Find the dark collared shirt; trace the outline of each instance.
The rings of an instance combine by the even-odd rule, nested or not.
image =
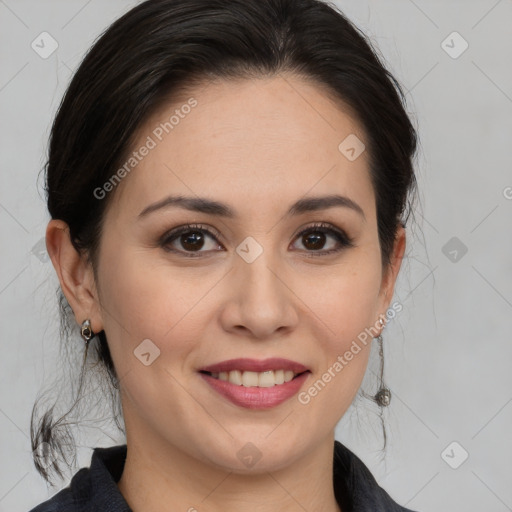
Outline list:
[[[34,508],[29,512],[132,512],[117,486],[123,471],[127,450],[126,444],[105,448],[95,448],[93,452],[90,467],[80,469],[73,477],[68,487],[61,490],[48,500]],[[335,496],[338,503],[343,512],[414,512],[397,504],[384,489],[379,486],[369,470],[359,458],[339,441],[335,441],[334,452],[333,477]]]

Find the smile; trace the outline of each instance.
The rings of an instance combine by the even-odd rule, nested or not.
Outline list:
[[[201,371],[199,374],[212,390],[231,403],[243,408],[252,409],[267,409],[275,407],[291,398],[299,392],[305,381],[311,373],[310,371],[305,371],[299,374],[295,374],[291,371],[291,380],[285,381],[283,370],[283,382],[280,384],[276,383],[276,373],[279,380],[281,370],[276,371],[254,372],[241,372],[241,378],[244,379],[244,374],[250,374],[245,379],[246,384],[240,384],[232,383],[228,380],[221,380],[220,374],[216,377],[208,372]],[[260,376],[263,380],[264,387],[260,387],[259,382]],[[251,385],[257,377],[259,385]],[[221,372],[227,374],[229,380],[229,374],[237,372]],[[287,372],[287,378],[290,378],[290,373]],[[237,375],[235,379],[240,378]]]
[[[227,372],[208,372],[213,378],[228,382],[234,385],[248,387],[253,387],[266,388],[271,387],[289,382],[300,374],[293,371],[280,369],[281,370],[269,370],[261,372],[234,370]]]

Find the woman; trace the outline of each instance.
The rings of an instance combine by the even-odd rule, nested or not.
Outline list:
[[[355,398],[365,373],[373,339],[382,353],[382,332],[389,314],[401,306],[391,302],[405,247],[405,219],[415,180],[412,162],[417,136],[405,111],[402,92],[362,34],[335,9],[317,0],[150,0],[137,6],[118,20],[100,37],[75,73],[52,127],[47,168],[48,208],[52,218],[46,232],[47,249],[59,279],[64,305],[68,304],[84,341],[84,364],[94,344],[100,365],[108,371],[122,406],[126,445],[95,449],[90,468],[80,469],[68,487],[32,511],[74,510],[213,510],[406,511],[381,488],[359,458],[334,438],[334,428]],[[59,422],[48,412],[39,422],[32,417],[32,443],[36,466],[46,479],[52,470],[60,474],[57,456],[65,451],[55,432]],[[391,401],[380,374],[380,387],[373,398],[381,408]]]

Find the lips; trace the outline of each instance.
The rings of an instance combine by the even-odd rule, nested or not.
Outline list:
[[[235,405],[250,409],[265,409],[274,407],[289,399],[299,391],[311,372],[307,367],[297,362],[281,358],[271,358],[263,360],[259,360],[244,358],[239,358],[225,361],[204,367],[199,370],[199,374],[211,388]]]
[[[262,387],[237,385],[212,377],[208,372],[200,372],[199,374],[204,381],[208,384],[211,389],[232,403],[238,406],[249,409],[266,409],[275,407],[297,394],[311,373],[307,371],[298,375],[290,381],[279,385],[274,385],[271,387]]]
[[[211,365],[200,368],[199,371],[202,372],[212,373],[229,372],[236,370],[242,372],[247,371],[254,372],[277,371],[277,370],[292,371],[296,374],[299,374],[309,370],[307,367],[300,363],[290,360],[282,358],[270,358],[262,360],[259,360],[247,358],[239,358],[224,361]]]

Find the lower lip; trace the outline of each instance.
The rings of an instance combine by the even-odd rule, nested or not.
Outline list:
[[[293,396],[297,393],[308,376],[310,372],[305,372],[288,382],[270,387],[247,387],[240,385],[236,385],[229,382],[217,379],[208,374],[200,373],[201,377],[216,391],[236,405],[251,409],[263,409],[275,407]]]

